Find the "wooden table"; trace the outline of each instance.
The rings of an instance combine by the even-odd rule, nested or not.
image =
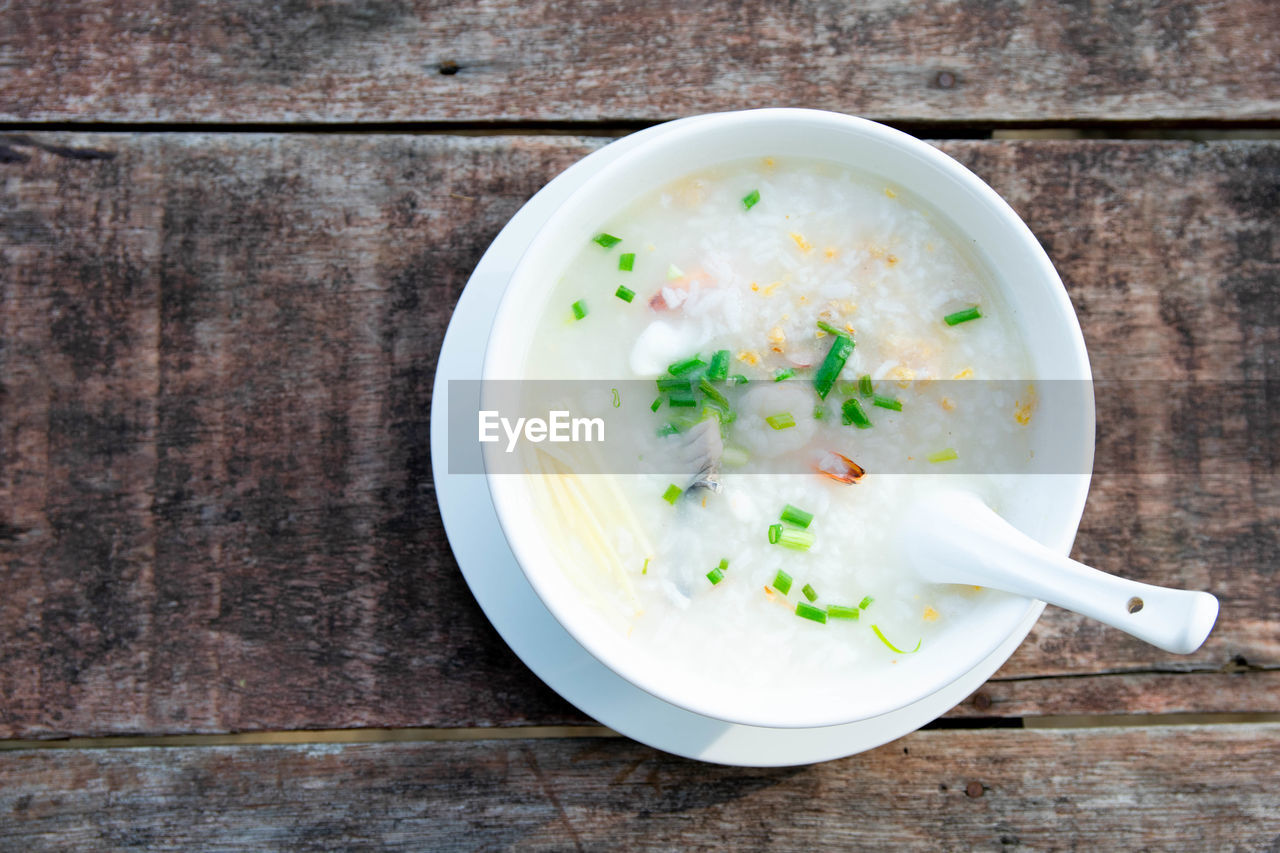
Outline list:
[[[1275,850],[1280,843],[1280,481],[1277,477],[1280,351],[1280,5],[1262,0],[1069,4],[1039,0],[645,3],[213,2],[18,2],[0,11],[0,699],[0,848],[154,848],[745,848],[852,847]],[[1113,393],[1100,406],[1097,472],[1074,556],[1144,581],[1213,590],[1223,602],[1218,628],[1197,654],[1173,657],[1062,611],[1048,610],[1024,645],[988,684],[936,724],[871,752],[816,767],[736,770],[672,757],[611,734],[555,696],[519,663],[486,621],[461,579],[440,525],[428,455],[430,391],[443,332],[468,274],[503,223],[550,177],[612,138],[661,120],[699,112],[763,105],[815,106],[870,116],[927,137],[989,181],[1024,217],[1057,264],[1081,319],[1097,379],[1162,382],[1140,405]]]

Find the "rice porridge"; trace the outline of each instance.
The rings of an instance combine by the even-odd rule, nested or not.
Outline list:
[[[748,701],[751,691],[863,679],[928,653],[946,620],[996,591],[921,583],[904,568],[890,539],[896,520],[912,496],[943,482],[972,488],[998,510],[1017,481],[1006,460],[1027,455],[1035,396],[1028,356],[1007,309],[977,258],[926,206],[894,187],[829,162],[780,156],[725,164],[655,189],[605,222],[561,271],[539,317],[523,373],[528,380],[594,380],[612,385],[626,431],[610,436],[606,452],[624,459],[612,470],[570,450],[538,446],[524,451],[528,488],[554,552],[582,600],[629,641],[667,663],[676,682],[715,683]],[[1008,380],[1017,393],[986,395],[979,406],[963,393],[969,380]]]

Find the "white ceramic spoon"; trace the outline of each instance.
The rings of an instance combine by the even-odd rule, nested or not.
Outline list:
[[[1210,593],[1165,588],[1120,578],[1059,555],[1014,528],[971,492],[945,489],[916,501],[899,530],[900,542],[911,564],[923,579],[940,583],[970,584],[994,588],[1037,599],[1093,618],[1170,652],[1188,654],[1200,647],[1213,627],[1220,606]]]

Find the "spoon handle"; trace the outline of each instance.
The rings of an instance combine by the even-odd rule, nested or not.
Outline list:
[[[1041,600],[1103,622],[1167,651],[1186,655],[1200,647],[1214,625],[1219,607],[1217,599],[1208,593],[1167,588],[1124,579],[1084,565],[1052,551],[1014,528],[971,492],[944,492],[919,500],[909,517],[911,527],[902,538],[907,556],[922,577],[933,582],[971,584],[990,587]]]

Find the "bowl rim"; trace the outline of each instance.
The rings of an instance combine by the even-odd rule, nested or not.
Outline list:
[[[566,198],[554,215],[539,227],[515,267],[501,297],[485,349],[481,379],[495,378],[507,338],[499,332],[525,320],[518,299],[510,298],[535,275],[526,263],[569,210],[589,203],[597,187],[635,168],[635,164],[709,133],[746,132],[754,125],[792,124],[798,132],[806,127],[863,136],[872,144],[887,145],[926,161],[980,201],[1032,256],[1036,269],[1025,277],[1043,287],[1061,331],[1069,341],[1071,360],[1062,365],[1067,378],[1091,380],[1091,372],[1080,323],[1057,271],[1029,227],[997,192],[962,164],[931,145],[895,129],[864,118],[826,111],[792,108],[767,108],[707,114],[693,118],[619,156]],[[525,577],[555,620],[593,657],[632,684],[665,701],[701,715],[738,724],[783,728],[805,728],[838,725],[891,713],[948,685],[1001,644],[1032,609],[1038,613],[1043,603],[1027,599],[1017,618],[1009,618],[1010,630],[956,658],[943,677],[926,680],[918,690],[893,702],[854,713],[831,710],[786,720],[726,710],[712,701],[673,693],[667,686],[630,669],[620,650],[596,642],[575,609],[557,597],[543,580],[546,570],[538,572],[528,536],[528,519],[520,513],[511,476],[489,473],[486,458],[486,479],[500,526]],[[1061,483],[1064,509],[1042,542],[1065,553],[1073,542],[1085,504],[1091,474],[1083,473]],[[1091,397],[1078,427],[1089,451],[1086,469],[1091,471],[1095,417]],[[663,171],[659,184],[683,174]]]

